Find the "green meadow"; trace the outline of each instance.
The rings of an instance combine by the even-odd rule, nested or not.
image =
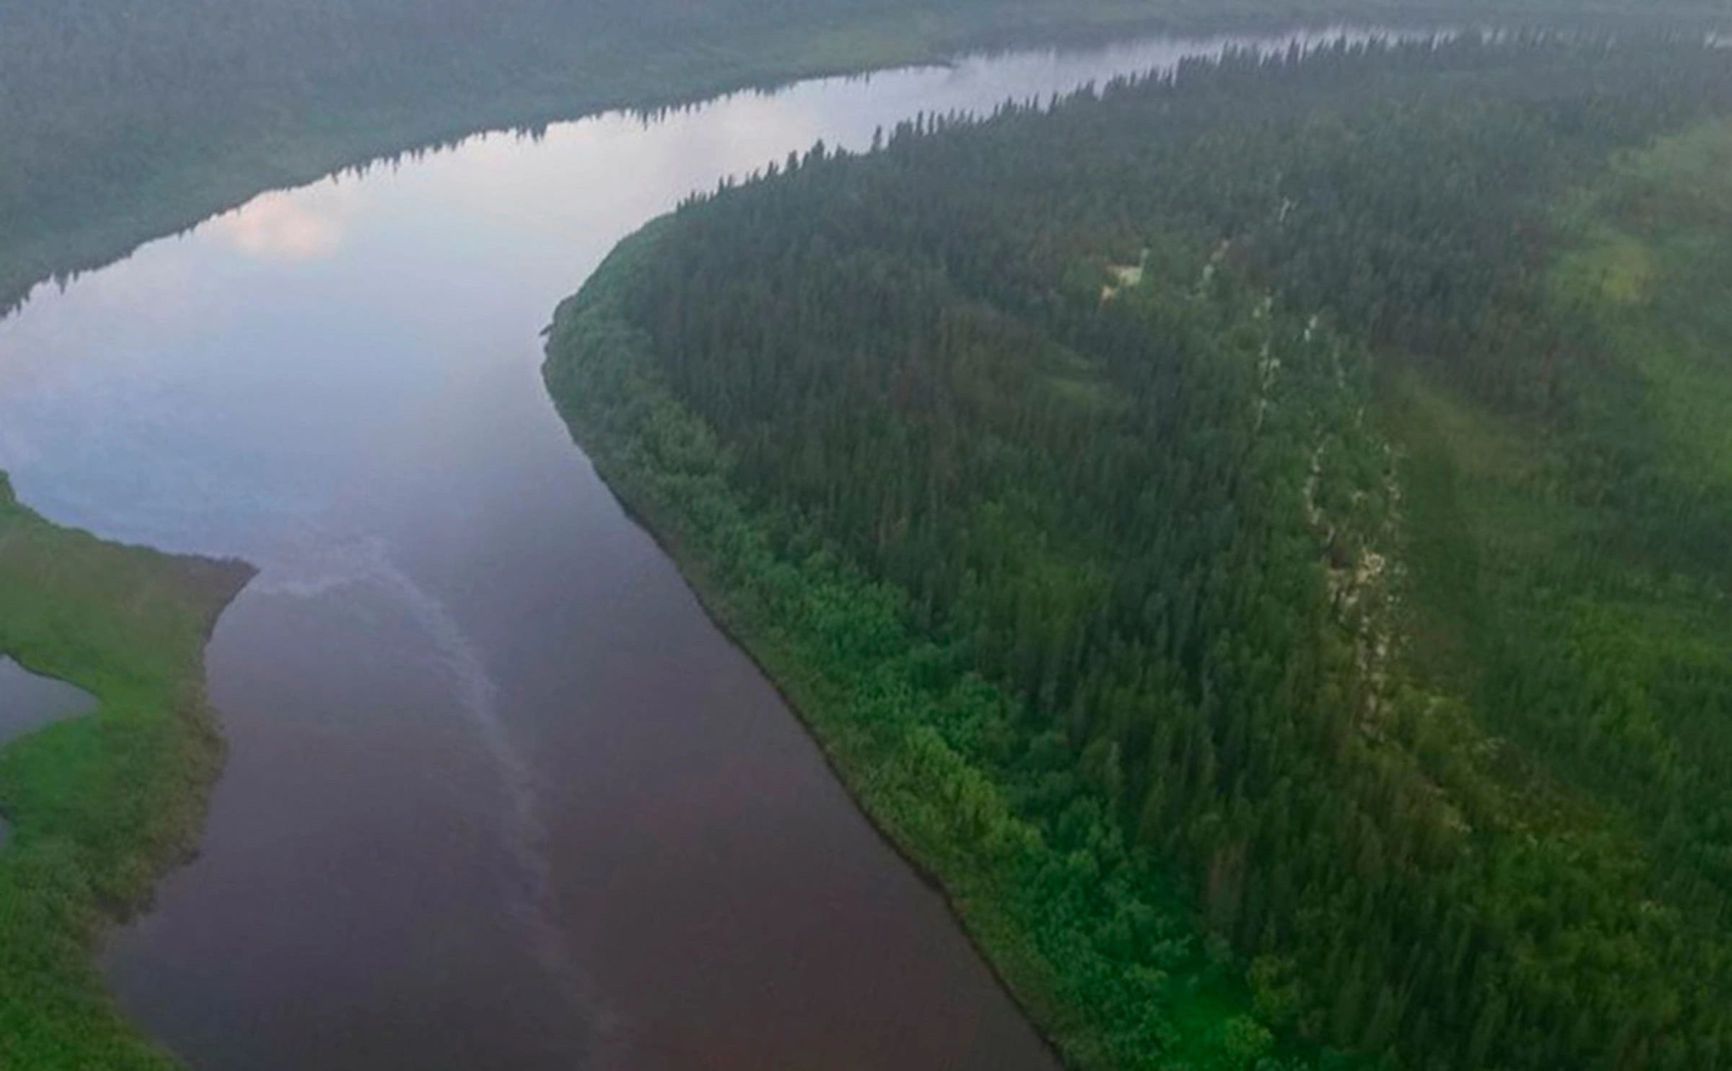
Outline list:
[[[0,476],[0,650],[34,672],[71,682],[97,697],[97,710],[13,741],[0,751],[0,810],[13,829],[0,855],[0,1067],[25,1069],[154,1068],[175,1066],[119,1018],[90,959],[105,926],[146,904],[154,878],[193,848],[209,788],[221,766],[223,749],[203,693],[202,648],[219,612],[252,575],[243,565],[170,557],[142,549],[120,547],[52,525],[18,503]]]

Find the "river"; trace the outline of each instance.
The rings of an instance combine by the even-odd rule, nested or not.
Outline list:
[[[0,657],[0,746],[58,720],[89,712],[97,706],[95,698],[82,690],[66,683],[32,674],[11,659]],[[0,848],[4,846],[10,835],[10,825],[0,816]]]
[[[30,673],[11,659],[0,657],[0,745],[39,729],[57,720],[90,711],[96,706],[95,698],[80,689],[66,683]]]
[[[541,388],[539,329],[617,241],[688,194],[822,140],[854,149],[917,111],[980,110],[1219,50],[1222,40],[1153,40],[1085,51],[1016,54],[731,96],[650,119],[615,113],[551,127],[538,138],[501,133],[258,199],[59,289],[44,287],[0,327],[0,461],[24,501],[53,520],[166,550],[247,558],[261,573],[222,618],[208,651],[209,686],[231,749],[196,860],[164,879],[153,909],[109,941],[104,970],[125,1011],[197,1069],[271,1069],[865,1068],[1018,1070],[1055,1065],[945,908],[861,818],[775,690],[709,621],[670,561],[624,513],[570,439]]]

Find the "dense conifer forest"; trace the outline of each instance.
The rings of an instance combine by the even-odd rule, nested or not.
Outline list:
[[[1264,58],[1243,54],[1055,102],[1011,102],[989,121],[923,115],[861,157],[814,149],[692,202],[631,240],[557,316],[549,339],[549,388],[601,471],[673,549],[713,609],[789,692],[869,810],[909,855],[939,877],[978,940],[1073,1066],[1092,1068],[1708,1069],[1732,1066],[1732,543],[1726,407],[1732,404],[1732,55],[1691,38],[1466,36],[1436,43],[1348,45]]]
[[[1205,4],[1195,0],[813,0],[635,0],[318,0],[314,2],[165,0],[145,6],[129,0],[30,1],[0,13],[0,288],[0,308],[9,307],[41,279],[100,266],[142,241],[183,228],[273,186],[297,184],[383,155],[456,140],[480,129],[536,126],[612,107],[667,104],[753,84],[942,57],[960,48],[1221,19],[1231,22],[1255,13],[1257,3]],[[1694,12],[1705,0],[1672,0]],[[1292,14],[1324,6],[1304,0]]]
[[[1271,29],[1273,23],[1351,18],[1380,21],[1629,16],[1629,0],[1290,0],[1274,8],[1262,0],[561,0],[162,0],[27,0],[0,10],[0,308],[10,307],[37,281],[106,264],[142,241],[183,228],[273,186],[303,183],[346,166],[504,126],[532,127],[610,107],[667,104],[754,84],[947,57],[959,49],[1148,30]],[[1662,0],[1639,7],[1696,23],[1725,15],[1728,0]]]

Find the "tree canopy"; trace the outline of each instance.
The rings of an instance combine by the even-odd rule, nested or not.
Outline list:
[[[1018,992],[1079,1067],[1229,1067],[1353,1059],[1400,1068],[1716,1068],[1732,1058],[1732,765],[1732,646],[1686,639],[1696,627],[1724,637],[1731,483],[1688,463],[1715,455],[1714,421],[1689,402],[1730,385],[1724,261],[1732,58],[1696,40],[1472,34],[1444,40],[1235,55],[1052,102],[1009,104],[986,122],[922,115],[861,157],[814,149],[692,202],[626,244],[557,318],[548,351],[550,389],[606,476],[673,544],[722,614],[790,688],[880,821],[942,876]],[[1685,372],[1651,366],[1655,346],[1677,351]]]

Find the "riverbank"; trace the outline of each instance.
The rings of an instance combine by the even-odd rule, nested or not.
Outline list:
[[[101,958],[105,979],[132,1021],[195,1066],[295,1070],[316,1066],[571,1068],[600,1026],[625,1032],[618,1067],[1050,1068],[1034,1031],[974,954],[942,901],[884,847],[765,680],[704,615],[669,559],[623,516],[546,401],[539,334],[551,309],[623,237],[697,190],[823,141],[857,148],[915,114],[989,110],[1008,93],[1037,97],[1172,64],[1203,45],[1159,38],[1056,57],[1036,52],[739,95],[644,121],[620,113],[551,129],[543,139],[482,136],[449,152],[271,197],[259,207],[341,225],[317,261],[261,257],[225,218],[35,301],[19,316],[0,411],[25,501],[109,537],[256,562],[267,575],[226,612],[207,666],[229,753],[195,861],[163,883],[147,917],[115,934]],[[607,1005],[597,1014],[545,972],[542,935],[553,930]],[[547,891],[526,905],[522,880],[542,873]],[[183,304],[160,299],[196,279]]]
[[[784,552],[763,516],[728,482],[729,458],[711,433],[659,383],[641,337],[613,302],[640,257],[653,256],[660,228],[656,223],[623,244],[577,296],[560,305],[550,332],[545,379],[563,419],[606,483],[671,556],[718,625],[753,658],[797,712],[864,813],[912,867],[940,889],[1001,980],[1070,1068],[1152,1068],[1183,1060],[1200,1067],[1244,1067],[1272,1050],[1276,1040],[1251,1012],[1251,996],[1224,958],[1202,940],[1194,913],[1168,875],[1145,856],[1107,850],[1106,870],[1092,851],[1086,863],[1060,828],[1028,818],[1015,798],[1041,788],[952,745],[946,738],[958,725],[997,721],[1017,705],[1012,697],[977,676],[953,677],[948,654],[909,630],[906,597],[817,549],[804,558]]]
[[[729,629],[783,685],[878,823],[945,887],[1025,1004],[1076,1066],[1162,1066],[1204,1040],[1204,1066],[1251,1067],[1277,1036],[1298,1036],[1393,1066],[1580,1066],[1621,1050],[1652,1066],[1702,1067],[1725,1037],[1717,860],[1719,784],[1684,757],[1724,746],[1693,712],[1724,706],[1721,649],[1687,644],[1723,588],[1725,504],[1715,465],[1722,323],[1713,190],[1726,158],[1724,55],[1700,45],[1461,37],[1443,44],[1322,50],[1289,66],[1234,58],[1175,83],[1130,86],[976,124],[904,126],[873,156],[811,155],[683,208],[626,243],[554,319],[547,386],[602,473],[666,543]],[[1171,952],[1194,939],[1232,949],[1269,1029],[1234,1012],[1231,968]],[[1505,236],[1526,233],[1563,266],[1538,283]],[[1432,279],[1509,276],[1452,305]],[[1396,250],[1367,294],[1344,282],[1380,249]],[[1424,215],[1382,214],[1391,190],[1411,191]],[[1211,1028],[1192,1001],[1211,987],[1226,997]],[[1504,314],[1527,306],[1538,331],[1511,336]],[[1609,968],[1611,947],[1641,949],[1642,963]],[[1569,125],[1581,100],[1603,110],[1595,123]],[[1183,880],[1195,913],[1162,901]],[[1616,179],[1569,191],[1610,164]]]
[[[0,650],[33,670],[83,686],[101,701],[97,713],[32,736],[0,751],[0,807],[15,830],[0,869],[0,1066],[161,1068],[175,1065],[116,1013],[88,957],[103,927],[147,903],[153,881],[196,845],[207,796],[221,766],[222,743],[202,690],[202,640],[251,571],[112,545],[49,524],[17,502],[0,478]],[[972,11],[905,17],[797,20],[750,48],[707,47],[691,52],[665,47],[648,58],[600,45],[562,77],[359,105],[336,120],[293,119],[234,138],[193,135],[162,139],[171,154],[128,172],[121,184],[43,180],[60,198],[13,214],[0,247],[0,310],[14,307],[37,283],[122,259],[143,242],[184,229],[267,188],[296,185],[383,155],[458,141],[477,130],[542,124],[622,106],[655,107],[798,78],[939,60],[958,51],[1036,41],[1082,43],[1164,23],[1142,3],[1101,0],[1082,6],[1037,1],[1000,20]]]
[[[282,1003],[272,971],[250,970],[239,950],[257,950],[262,945],[260,920],[252,917],[250,905],[258,905],[258,913],[278,923],[287,915],[296,918],[294,941],[284,943],[302,948],[330,932],[341,931],[352,918],[343,912],[364,899],[349,894],[352,889],[414,889],[429,879],[447,883],[441,886],[451,888],[449,877],[454,862],[468,863],[464,845],[439,847],[415,839],[426,830],[428,809],[426,795],[418,795],[410,782],[400,782],[393,796],[418,818],[407,826],[390,824],[393,809],[371,807],[375,786],[386,782],[392,770],[408,771],[417,763],[403,734],[393,734],[396,766],[386,756],[366,762],[354,790],[348,797],[334,791],[323,777],[336,764],[353,762],[367,742],[352,739],[323,739],[326,750],[297,749],[296,753],[248,766],[247,721],[305,708],[351,725],[373,725],[381,710],[393,709],[365,686],[348,685],[336,696],[332,687],[298,694],[295,686],[281,681],[257,693],[257,704],[227,688],[221,670],[213,670],[213,688],[221,696],[225,732],[232,748],[222,809],[202,836],[202,859],[152,910],[150,963],[144,983],[119,981],[114,963],[129,957],[124,936],[111,945],[112,957],[104,957],[109,982],[131,1019],[191,1060],[202,1063],[262,1067],[259,1055],[266,1048],[277,1062],[270,1066],[309,1066],[322,1061],[316,1054],[294,1047],[309,1032],[291,1017],[268,1022],[270,1003]],[[250,396],[246,374],[225,391],[208,389],[212,382],[229,382],[224,374],[238,366],[273,367],[272,361],[293,357],[284,381],[309,384],[309,392],[322,396],[313,405],[322,412],[328,405],[326,397],[371,398],[365,391],[378,388],[377,375],[399,363],[414,366],[404,383],[425,382],[431,362],[460,359],[419,342],[396,350],[380,347],[373,333],[351,351],[344,350],[342,337],[315,336],[285,344],[277,350],[255,348],[252,338],[236,345],[236,336],[224,336],[225,319],[210,315],[187,321],[197,332],[197,345],[178,338],[171,349],[158,346],[154,332],[162,328],[154,309],[132,310],[112,321],[74,313],[91,348],[74,356],[81,340],[37,329],[43,315],[101,287],[97,280],[70,288],[67,294],[45,293],[19,316],[20,344],[9,365],[21,373],[28,390],[30,370],[36,360],[46,375],[59,375],[73,368],[85,369],[84,384],[70,384],[55,392],[64,396],[93,393],[117,399],[138,396],[138,391],[109,389],[119,375],[139,374],[152,400],[149,405],[124,405],[120,411],[52,405],[48,418],[26,406],[7,418],[8,441],[30,445],[35,456],[83,458],[82,465],[71,465],[71,472],[48,466],[54,482],[39,482],[42,474],[23,471],[31,467],[31,454],[18,454],[20,485],[44,490],[41,503],[51,513],[124,540],[158,543],[248,559],[271,567],[270,549],[232,539],[228,505],[251,503],[258,496],[302,506],[317,498],[306,487],[347,483],[349,471],[323,472],[311,480],[303,470],[290,488],[277,488],[271,481],[282,475],[274,465],[244,466],[224,473],[230,482],[216,487],[189,488],[164,478],[163,473],[199,471],[210,458],[277,458],[287,437],[259,433],[256,438],[229,438],[203,445],[184,456],[152,450],[155,428],[134,426],[141,413],[175,413],[172,422],[198,425],[212,413],[219,417]],[[872,875],[869,903],[874,911],[890,911],[895,919],[849,916],[849,935],[843,940],[862,947],[838,949],[829,959],[812,956],[804,964],[806,976],[800,984],[807,1015],[818,993],[817,1004],[839,1028],[824,1031],[831,1038],[820,1045],[798,1039],[783,1041],[790,1007],[772,1001],[728,1014],[765,1035],[751,1046],[759,1053],[787,1053],[768,1062],[829,1065],[883,1045],[887,1063],[902,1063],[912,1054],[914,1065],[955,1066],[952,1054],[968,1051],[949,1025],[961,1013],[976,1012],[986,1059],[1004,1057],[997,1066],[1029,1066],[1020,1056],[1038,1046],[1017,1011],[992,986],[940,905],[923,891],[916,897],[901,898],[899,886],[913,884],[895,860],[886,857],[829,777],[809,777],[799,764],[811,756],[793,722],[777,718],[778,732],[795,737],[803,747],[794,760],[760,749],[761,742],[746,734],[718,734],[717,753],[756,763],[770,753],[769,765],[787,778],[775,795],[783,807],[798,807],[803,821],[829,814],[809,851],[781,846],[748,875],[704,861],[708,843],[681,842],[681,860],[692,860],[690,889],[713,890],[717,880],[740,880],[757,903],[830,903],[836,889],[857,893],[862,890],[858,875],[825,871],[839,850],[864,838],[875,852],[867,871]],[[818,132],[790,134],[763,147],[761,142],[745,141],[712,158],[699,154],[687,168],[666,167],[672,159],[665,146],[706,145],[703,125],[694,125],[685,120],[713,112],[708,129],[721,129],[741,114],[754,122],[778,130],[791,118],[808,118],[813,95],[838,97],[820,130],[826,140],[834,140],[860,118],[862,105],[873,106],[873,97],[887,98],[876,105],[877,121],[885,126],[906,118],[917,101],[926,101],[928,110],[991,108],[1009,84],[1037,93],[1074,85],[1064,73],[1050,87],[1045,80],[1006,82],[981,69],[994,63],[961,63],[956,69],[899,72],[868,79],[820,83],[775,99],[741,96],[644,126],[664,131],[662,139],[647,139],[664,147],[654,173],[638,181],[663,188],[650,206],[627,200],[613,210],[630,214],[618,217],[606,212],[567,221],[568,229],[549,241],[562,250],[599,231],[606,240],[595,239],[597,259],[616,237],[639,225],[648,215],[671,207],[692,189],[706,188],[718,177],[758,166],[763,161],[805,148]],[[579,462],[564,429],[547,409],[540,382],[534,376],[540,349],[532,343],[547,309],[593,261],[579,261],[580,268],[545,271],[547,260],[504,258],[484,272],[474,272],[473,250],[463,250],[464,258],[440,261],[442,280],[460,279],[461,300],[445,302],[445,307],[459,310],[471,326],[485,322],[487,339],[521,338],[524,362],[514,377],[521,382],[527,420],[495,418],[501,426],[533,425],[534,418],[544,418],[547,437],[546,471],[564,473]],[[341,845],[342,837],[293,838],[306,852],[294,852],[295,870],[314,875],[307,885],[332,891],[329,898],[296,884],[295,877],[277,873],[253,888],[267,893],[235,896],[234,871],[223,869],[237,854],[231,850],[224,854],[223,817],[236,813],[230,806],[230,785],[245,796],[250,785],[260,811],[240,811],[249,816],[233,822],[248,831],[238,839],[252,846],[246,862],[281,861],[290,854],[267,846],[269,837],[260,833],[277,813],[327,814],[316,806],[297,805],[293,793],[311,790],[329,810],[346,811],[340,828],[353,835],[363,829],[378,842],[404,846],[400,866],[358,873],[352,864],[339,871],[351,886],[321,876],[320,868],[304,858]],[[576,560],[561,567],[525,568],[534,575],[532,586],[549,616],[544,625],[527,626],[485,656],[490,665],[521,664],[526,652],[534,652],[539,636],[572,643],[572,622],[553,608],[586,606],[595,596],[577,579],[619,567],[617,558]],[[495,928],[472,924],[475,919],[495,919],[503,914],[485,876],[498,872],[494,868],[477,867],[472,896],[462,912],[414,914],[412,905],[393,905],[388,911],[357,909],[353,926],[374,927],[382,917],[399,924],[414,917],[414,926],[400,926],[404,933],[457,932],[489,956],[497,954],[510,970],[522,972],[512,958],[517,948]],[[330,956],[331,974],[320,979],[319,995],[299,1002],[303,1015],[308,1004],[323,999],[318,1008],[329,1023],[338,1014],[348,1014],[358,1000],[377,990],[372,980],[398,964],[416,959],[428,945],[417,936],[383,955],[350,955],[346,949]],[[760,920],[764,951],[742,966],[715,955],[701,969],[716,974],[718,992],[750,989],[760,977],[774,983],[784,978],[779,948],[810,946],[798,927]],[[451,1015],[444,1016],[446,1034],[419,1052],[396,1057],[416,1066],[429,1066],[424,1054],[452,1051],[447,1039],[454,1034],[485,1035],[490,1043],[475,1066],[523,1066],[506,1037],[534,1037],[552,1016],[540,1012],[522,1018],[537,1025],[522,1029],[485,1013],[477,1016],[498,1023],[496,1034],[488,1034],[489,1023],[453,1028]],[[275,287],[250,290],[232,284],[246,274],[231,270],[236,262],[220,258],[170,280],[174,286],[191,277],[205,280],[199,289],[208,309],[243,310],[256,317],[271,307]],[[595,130],[635,130],[638,124],[620,115],[553,131],[541,144],[526,141],[513,145],[507,136],[480,140],[447,156],[471,155],[487,146],[504,144],[508,157],[548,155],[543,149],[554,150],[551,156],[571,174],[584,175],[582,159],[560,158],[558,145]],[[652,813],[646,801],[560,797],[544,802],[549,822],[578,830],[597,814],[618,813],[614,828],[627,828],[642,814]],[[294,649],[281,636],[238,641],[239,647],[256,651],[260,661],[274,667],[304,666],[295,677],[328,685],[340,671],[332,670],[328,652],[320,652],[321,659],[296,663]],[[494,471],[479,480],[469,497],[456,497],[448,466],[442,472],[440,519],[450,515],[490,517],[498,478]],[[204,1048],[189,1022],[251,1021],[254,1050],[233,1058],[231,1050]],[[679,608],[658,612],[652,631],[663,636],[693,620],[693,629],[728,651],[724,665],[742,662],[686,600],[681,586]],[[371,369],[367,376],[351,381],[329,373],[315,376],[304,364],[302,348],[353,353],[342,367]],[[425,730],[435,718],[429,711],[473,719],[472,693],[459,690],[454,710],[441,709],[437,700],[416,692],[414,726],[402,726],[406,733]],[[122,277],[152,279],[152,265],[179,247],[194,246],[198,237],[161,243],[111,270]],[[560,500],[553,514],[557,521],[539,512],[519,519],[523,531],[557,532],[562,540],[571,529],[572,512],[591,513],[590,507]],[[574,694],[574,686],[548,690],[561,697],[543,711],[533,702],[511,703],[509,714],[519,725],[532,724],[538,716],[563,722],[571,721],[566,696]],[[369,671],[382,662],[381,637],[376,628],[342,634],[352,638],[345,645]],[[869,1026],[853,1027],[854,1010],[867,1004],[880,1009],[886,1023],[895,1023],[893,1042]],[[123,523],[163,502],[182,524],[180,530],[166,529],[158,522],[145,527]],[[64,495],[58,502],[101,499],[105,507],[90,514],[62,513],[48,505],[50,496]],[[630,945],[648,947],[665,925],[646,925],[632,930],[629,923],[613,927],[615,933],[631,933]],[[676,920],[701,919],[711,899],[709,891],[678,907]],[[163,1014],[155,1006],[146,1007],[140,991],[172,994],[180,1015]],[[1142,69],[1149,62],[1126,57],[1099,66],[1101,77]],[[225,648],[232,636],[246,636],[258,618],[236,613],[224,631]],[[689,694],[663,700],[681,709],[711,712],[707,699],[695,702]],[[213,362],[203,373],[190,374],[179,363],[191,354],[201,353]],[[321,294],[320,307],[331,311],[349,298],[337,285]],[[688,674],[706,678],[690,661],[671,662],[657,676]],[[532,242],[526,231],[502,235],[498,245],[518,251]],[[899,978],[896,996],[875,996],[874,976]],[[489,175],[516,174],[519,182],[525,174],[495,156],[485,166]],[[471,277],[498,283],[495,304],[484,302]],[[558,600],[549,597],[547,574],[572,578]],[[781,818],[780,814],[742,818],[739,827],[749,832]],[[451,225],[451,216],[437,216],[427,230],[462,234],[466,228]],[[426,682],[421,671],[391,681],[406,693]],[[331,438],[324,453],[371,457],[372,450],[350,445],[339,452]],[[372,289],[355,300],[376,303],[381,309],[393,306],[387,294]],[[411,615],[421,615],[432,604],[420,592],[411,592]],[[127,367],[129,354],[161,354],[140,370]],[[259,777],[260,765],[278,773],[292,767],[300,776],[274,780]],[[616,650],[579,632],[574,638],[593,652]],[[379,423],[377,405],[369,405],[359,424],[370,429]],[[185,969],[188,958],[204,955],[203,964],[219,964],[197,973]],[[864,145],[872,125],[858,126],[848,137]],[[639,762],[670,749],[646,746],[635,754]],[[662,1004],[641,998],[644,1015],[662,1014]],[[525,596],[511,600],[514,619],[524,619]],[[501,547],[486,558],[521,559],[523,555]],[[395,176],[375,173],[358,185],[388,183]],[[341,611],[328,624],[339,630],[353,624]],[[667,1013],[687,1019],[694,1018],[690,1002]],[[433,803],[474,806],[472,801],[437,796]],[[402,385],[378,396],[384,402],[403,398]],[[635,132],[612,145],[613,150],[629,148],[637,139]],[[578,848],[562,846],[560,859],[582,858]],[[202,389],[190,394],[176,393],[177,386],[197,382]],[[509,589],[496,574],[488,577],[488,588]],[[501,681],[526,680],[527,674],[501,673]],[[713,997],[698,1012],[720,1007],[725,1003]],[[249,353],[249,362],[228,360],[228,354]],[[539,746],[536,754],[558,755],[558,748]],[[543,215],[531,227],[537,232],[547,232]],[[293,900],[292,907],[272,902],[274,895]],[[407,528],[436,530],[419,519]],[[114,496],[114,483],[124,483],[130,489]],[[514,472],[524,462],[515,454],[510,461]],[[573,766],[563,766],[557,777],[570,777]],[[131,480],[116,480],[116,472],[131,472]],[[425,246],[417,245],[416,256],[428,257]],[[630,951],[627,958],[644,960],[641,952]],[[562,670],[570,660],[562,654],[557,657]],[[916,88],[921,94],[917,99],[903,95]],[[466,347],[462,358],[481,355]],[[452,600],[451,592],[439,593],[440,601]],[[288,197],[318,196],[309,190]],[[618,664],[617,656],[602,659],[608,665]],[[226,917],[212,904],[233,910]],[[593,918],[593,909],[572,914]],[[441,336],[457,335],[451,330],[432,332]],[[418,1028],[418,1037],[438,1031]],[[341,983],[353,979],[353,989],[344,989]],[[807,792],[821,796],[807,804]],[[271,790],[259,789],[261,783],[273,784]],[[902,913],[910,900],[912,915]],[[452,502],[469,503],[461,511]],[[670,1032],[658,1023],[658,1035]],[[645,886],[654,878],[644,873]]]
[[[902,0],[886,10],[838,14],[816,5],[766,25],[744,18],[723,26],[673,25],[658,39],[624,41],[603,33],[573,40],[534,70],[522,70],[519,60],[440,81],[428,80],[420,56],[401,64],[401,84],[357,86],[353,95],[286,104],[256,122],[199,129],[214,121],[191,115],[190,129],[175,127],[148,141],[152,160],[107,179],[46,171],[0,202],[0,310],[12,307],[43,281],[99,268],[156,237],[185,230],[266,190],[296,186],[368,162],[452,144],[480,130],[531,129],[613,109],[672,107],[747,88],[943,60],[962,51],[1064,43],[1080,44],[1156,30],[1221,28],[1246,22],[1247,17],[1180,11],[1186,6],[1133,0],[1030,0],[1009,4],[972,4],[940,12],[917,0]],[[137,153],[136,130],[115,130],[116,153]]]
[[[494,31],[453,52],[442,29],[423,42],[424,25],[395,26],[387,3],[375,23],[334,31],[316,18],[248,30],[245,10],[220,22],[161,9],[142,27],[127,14],[92,21],[65,57],[66,36],[20,23],[0,54],[0,97],[18,101],[0,127],[20,165],[0,182],[0,309],[12,308],[38,283],[101,267],[154,238],[180,231],[267,190],[304,184],[332,172],[452,143],[480,130],[537,127],[611,109],[673,107],[739,89],[944,60],[961,52],[1100,42],[1133,35],[1261,32],[1341,22],[1424,25],[1470,21],[1630,21],[1619,3],[1562,4],[1554,0],[1481,0],[1455,5],[1426,0],[1294,0],[1273,8],[1252,0],[1014,0],[935,6],[919,0],[873,4],[800,5],[793,10],[650,11],[599,31],[579,18],[537,28],[534,19],[490,19]],[[1672,0],[1660,14],[1692,27],[1724,14],[1697,0]],[[152,94],[112,85],[118,70],[152,81]],[[210,66],[216,54],[231,58],[226,69]],[[341,35],[341,50],[319,33]],[[452,52],[429,60],[434,45]]]
[[[535,314],[538,318],[540,314],[539,310],[545,310],[547,303],[551,303],[551,296],[548,297],[546,303],[542,303],[542,305],[537,305],[537,311]],[[28,574],[32,576],[30,580],[37,583],[39,588],[42,583],[42,578],[34,574]],[[513,281],[513,286],[515,286],[526,276],[510,276]],[[236,303],[236,307],[252,307],[246,303],[242,302],[240,303]],[[19,577],[24,577],[28,572],[28,570],[19,570]],[[565,445],[562,437],[561,439],[561,445]],[[373,354],[369,354],[369,357],[377,357]],[[506,274],[501,274],[501,277],[506,277]]]
[[[55,527],[19,504],[0,475],[0,649],[31,671],[75,684],[97,697],[97,711],[53,725],[0,749],[0,806],[13,832],[0,857],[0,1067],[158,1069],[177,1065],[139,1036],[114,1010],[90,957],[104,927],[146,904],[155,878],[194,848],[209,789],[222,766],[222,745],[203,691],[202,647],[220,612],[253,575],[246,565],[165,556],[148,550],[110,545],[87,534]]]

